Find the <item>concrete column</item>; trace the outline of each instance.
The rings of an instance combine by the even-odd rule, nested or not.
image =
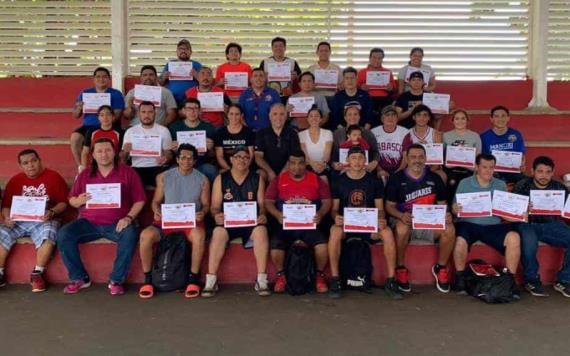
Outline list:
[[[530,1],[530,15],[529,38],[529,52],[528,56],[529,70],[529,76],[533,81],[533,96],[528,105],[528,109],[535,110],[546,110],[551,109],[547,100],[547,62],[548,24],[549,0],[541,0],[539,1]]]
[[[128,0],[111,0],[111,11],[112,33],[112,79],[113,87],[118,90],[123,91],[124,87],[124,80],[128,73],[128,19]]]

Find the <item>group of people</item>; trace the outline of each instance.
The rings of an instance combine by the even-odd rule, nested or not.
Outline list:
[[[303,73],[295,60],[285,57],[286,41],[277,37],[271,42],[273,54],[254,69],[240,61],[242,48],[233,42],[226,47],[227,62],[214,71],[190,59],[192,51],[187,39],[177,43],[177,60],[167,63],[160,77],[151,65],[141,69],[141,86],[160,86],[160,102],[138,98],[134,88],[125,96],[109,87],[110,75],[104,67],[94,71],[94,87],[80,93],[72,115],[83,118],[83,125],[71,135],[71,147],[79,171],[70,191],[59,174],[44,167],[37,151],[28,148],[16,157],[22,171],[7,182],[2,199],[2,224],[0,228],[0,287],[6,283],[4,267],[8,253],[18,238],[30,235],[37,249],[37,261],[31,276],[32,291],[46,290],[43,274],[56,245],[71,279],[64,292],[72,295],[92,284],[80,256],[78,245],[104,237],[117,243],[117,254],[109,281],[110,294],[121,295],[137,244],[145,278],[138,295],[145,299],[155,295],[152,278],[153,245],[173,232],[183,232],[192,248],[190,272],[185,297],[214,296],[218,290],[218,271],[229,241],[240,238],[244,248],[253,248],[257,269],[254,290],[261,296],[282,292],[286,289],[285,261],[289,246],[300,241],[314,249],[316,271],[315,290],[339,298],[342,293],[339,263],[346,238],[360,238],[371,244],[382,242],[387,274],[384,289],[391,298],[400,299],[411,290],[409,272],[405,265],[406,248],[413,238],[439,242],[438,259],[431,269],[437,290],[447,294],[451,289],[450,259],[452,255],[455,273],[454,289],[465,294],[464,274],[470,245],[480,240],[505,255],[507,273],[515,274],[522,256],[525,289],[535,296],[547,296],[538,273],[537,249],[539,241],[567,249],[570,242],[570,229],[561,216],[524,214],[521,220],[495,216],[460,217],[462,209],[455,194],[506,191],[528,196],[535,190],[563,190],[567,196],[565,185],[553,179],[555,163],[546,155],[534,159],[529,175],[525,175],[525,145],[521,133],[509,127],[510,110],[500,105],[490,110],[491,127],[480,135],[468,129],[469,115],[465,110],[456,110],[450,114],[454,129],[444,133],[437,130],[439,118],[422,101],[422,93],[435,89],[435,73],[422,62],[423,50],[412,49],[409,64],[399,72],[397,83],[390,72],[387,84],[381,88],[370,85],[366,71],[389,71],[382,67],[383,50],[375,48],[370,53],[370,65],[359,72],[350,67],[342,70],[330,62],[330,45],[324,41],[317,46],[318,62]],[[9,213],[15,196],[48,197],[42,221],[14,221]],[[195,228],[174,229],[161,226],[163,204],[195,204]],[[431,144],[474,148],[476,158],[470,167],[433,162]],[[378,232],[368,233],[346,232],[344,216],[347,208],[376,208]],[[248,227],[227,227],[224,211],[225,203],[256,202],[257,220]],[[315,206],[314,228],[284,229],[284,204],[307,204]],[[447,210],[445,224],[435,229],[414,228],[413,208],[417,205],[441,205]],[[120,201],[114,205],[92,206],[95,185],[116,190]],[[513,152],[521,155],[520,166],[509,172],[495,172],[499,152]],[[554,289],[570,298],[570,255],[568,250]],[[145,188],[155,191],[150,204],[154,222],[149,226],[139,227],[137,220],[147,200]],[[108,101],[93,112],[85,109],[84,93],[108,93]],[[212,101],[201,94],[223,92],[222,111],[211,110]],[[79,218],[60,227],[61,219],[69,206],[79,210]],[[189,79],[179,80],[180,62],[192,62]],[[246,72],[250,87],[237,88],[238,77],[224,74]],[[278,273],[271,287],[266,271],[270,259]],[[297,97],[310,97],[308,107],[295,109]],[[209,248],[207,271],[199,271],[205,249]],[[200,140],[187,142],[185,132],[194,132]],[[283,74],[282,80],[271,81],[276,72]],[[200,283],[200,272],[205,272],[205,284]],[[284,62],[291,67],[289,71],[280,70]],[[119,124],[123,121],[128,128],[124,134]],[[324,274],[328,265],[330,276]]]

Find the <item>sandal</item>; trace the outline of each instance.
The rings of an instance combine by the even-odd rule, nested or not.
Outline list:
[[[152,284],[144,284],[139,290],[139,297],[143,299],[148,299],[153,297],[154,293],[154,288]]]
[[[185,297],[188,298],[195,298],[199,296],[200,294],[200,287],[196,284],[189,284],[186,288],[185,293]]]

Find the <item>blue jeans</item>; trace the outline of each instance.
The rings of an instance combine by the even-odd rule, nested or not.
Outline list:
[[[213,165],[208,163],[204,163],[196,167],[198,171],[206,176],[211,184],[212,184],[218,174],[218,169]]]
[[[558,282],[570,283],[570,227],[560,221],[555,222],[528,224],[520,224],[518,228],[521,235],[522,261],[524,272],[524,278],[525,282],[533,282],[539,280],[539,264],[536,256],[538,247],[538,241],[543,242],[552,246],[566,248],[562,269],[558,272],[557,277]]]
[[[124,283],[128,273],[138,240],[138,236],[136,228],[131,224],[119,233],[115,232],[116,224],[110,225],[95,225],[85,219],[79,219],[64,226],[58,231],[57,238],[58,249],[62,256],[63,261],[68,271],[70,280],[81,280],[89,277],[82,262],[78,245],[84,243],[90,242],[102,238],[106,238],[118,244],[117,251],[112,272],[110,276],[110,281],[118,283]]]

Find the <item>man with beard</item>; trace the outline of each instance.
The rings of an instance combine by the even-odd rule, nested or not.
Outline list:
[[[231,100],[224,92],[224,90],[219,87],[214,86],[214,79],[212,70],[208,67],[202,67],[198,73],[198,81],[199,85],[188,90],[185,93],[187,99],[196,99],[200,100],[200,93],[222,93],[224,105],[220,108],[216,109],[207,109],[205,104],[201,102],[202,111],[201,118],[204,122],[208,122],[216,128],[220,128],[224,126],[224,114],[226,113],[228,106],[232,104]]]
[[[166,63],[159,79],[160,85],[165,87],[171,91],[175,98],[177,105],[181,105],[185,99],[185,94],[187,90],[198,85],[196,78],[198,73],[202,67],[201,63],[191,60],[192,51],[192,47],[190,43],[187,39],[183,39],[178,42],[176,51],[177,59]],[[192,68],[191,73],[191,78],[175,78],[173,77],[169,68],[172,62],[186,62],[191,63]]]

